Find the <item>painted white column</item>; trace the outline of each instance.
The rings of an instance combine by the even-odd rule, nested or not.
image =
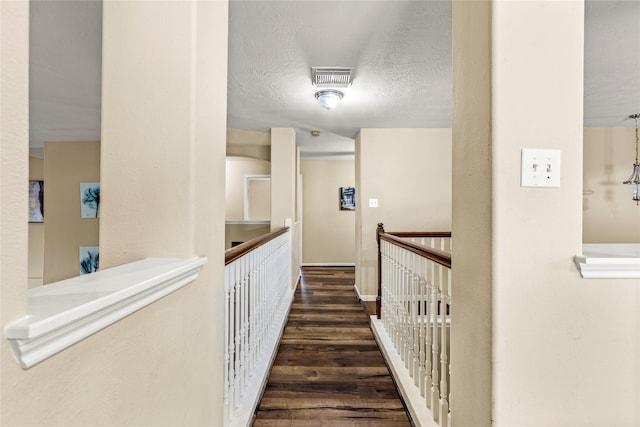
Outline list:
[[[492,301],[492,208],[491,204],[492,186],[491,95],[492,74],[491,65],[492,46],[491,23],[492,5],[490,1],[453,1],[452,5],[453,25],[452,32],[453,56],[452,234],[455,241],[455,253],[452,257],[452,277],[454,292],[455,308],[452,313],[452,328],[451,333],[452,395],[450,404],[454,426],[482,427],[491,425],[492,395],[491,305]]]
[[[296,282],[299,275],[300,261],[299,263],[300,243],[299,234],[301,230],[297,222],[298,218],[296,206],[296,199],[298,191],[296,178],[299,174],[299,150],[296,145],[295,132],[293,128],[271,128],[271,231],[278,230],[286,225],[286,221],[291,220],[287,224],[291,227],[292,251],[292,286]]]
[[[573,425],[638,425],[640,421],[640,392],[638,388],[640,344],[628,340],[640,334],[640,320],[637,314],[640,292],[637,280],[582,280],[572,263],[573,255],[581,249],[583,98],[584,4],[580,1],[502,1],[453,3],[454,91],[454,180],[453,233],[455,240],[453,267],[455,310],[452,325],[452,410],[454,426]],[[522,148],[558,149],[562,152],[560,188],[520,188],[520,160]]]
[[[205,257],[209,259],[196,282],[169,296],[145,313],[137,313],[139,323],[153,325],[153,329],[139,329],[138,349],[158,349],[147,353],[148,360],[137,369],[136,378],[143,390],[151,386],[164,392],[142,393],[153,413],[136,415],[130,422],[149,425],[163,423],[172,424],[221,425],[223,410],[224,293],[224,247],[226,104],[228,7],[227,1],[133,2],[106,1],[104,5],[103,43],[102,170],[103,203],[100,234],[101,258],[106,267],[145,257]]]
[[[271,128],[271,195],[272,199],[271,204],[271,231],[277,230],[285,226],[285,220],[288,218],[295,222],[296,196],[296,147],[295,132],[293,128]]]
[[[27,264],[28,182],[29,94],[29,2],[1,2],[0,7],[0,85],[0,226],[1,231],[0,242],[0,260],[1,312],[3,325],[25,314],[28,270]],[[7,344],[4,340],[2,346],[2,361],[4,374],[4,364],[14,363]],[[6,382],[2,381],[2,388],[4,392]]]
[[[0,282],[0,317],[3,326],[25,315],[27,310],[28,268],[28,229],[29,113],[29,3],[1,1],[0,6]],[[24,396],[15,393],[20,387],[23,372],[13,357],[8,340],[3,335],[0,346],[0,425],[17,425],[15,408],[24,406],[27,400],[33,405],[32,396]]]

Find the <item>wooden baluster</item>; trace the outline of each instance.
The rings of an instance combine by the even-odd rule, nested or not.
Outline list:
[[[430,260],[425,260],[425,265],[427,284],[427,301],[426,308],[427,310],[425,322],[426,334],[425,357],[425,372],[426,378],[425,391],[427,406],[428,408],[432,408],[432,393],[433,389],[432,366],[433,330],[434,306],[434,283],[433,264]]]
[[[407,283],[408,288],[407,293],[408,323],[407,327],[408,339],[408,354],[407,354],[409,370],[411,376],[413,371],[411,367],[414,360],[414,335],[415,329],[414,314],[415,310],[413,305],[415,301],[414,294],[413,267],[412,269],[413,258],[413,254],[405,250],[406,255]]]
[[[393,288],[394,284],[393,279],[394,275],[393,254],[394,247],[386,241],[385,245],[387,249],[387,261],[386,284],[386,289],[383,298],[387,298],[387,301],[383,301],[382,303],[385,308],[385,312],[387,316],[387,330],[390,337],[393,341],[393,306],[394,302],[393,295]]]
[[[423,282],[422,257],[416,257],[415,261],[416,277],[416,286],[417,310],[416,347],[416,369],[414,381],[414,384],[422,395],[423,373],[424,375],[423,358],[424,332],[423,328],[424,314],[424,295]]]
[[[413,255],[405,250],[406,257],[405,259],[406,265],[407,287],[407,300],[405,304],[407,308],[407,320],[408,322],[406,326],[407,334],[407,359],[406,364],[411,378],[413,375],[413,370],[412,366],[414,361],[414,323],[414,313],[415,315],[414,304],[415,300],[414,295],[413,270],[412,267]]]
[[[391,330],[389,304],[390,298],[389,294],[390,278],[390,272],[391,266],[389,248],[389,243],[382,241],[381,246],[383,251],[382,256],[382,271],[381,296],[382,294],[381,303],[381,316],[386,331],[388,332]]]
[[[245,311],[244,307],[245,303],[246,283],[246,257],[242,258],[239,263],[241,271],[241,278],[238,296],[238,303],[239,321],[238,325],[239,329],[238,333],[239,335],[238,353],[239,365],[238,378],[239,398],[243,395],[246,384],[245,379],[245,358],[246,354],[245,339]]]
[[[263,293],[263,287],[265,286],[264,271],[265,260],[267,259],[267,249],[265,246],[258,248],[257,253],[255,278],[256,276],[255,291],[255,313],[254,317],[256,322],[255,326],[256,342],[256,364],[258,364],[261,358],[264,340],[263,321],[263,313],[264,309],[262,297]]]
[[[395,349],[397,350],[396,332],[395,325],[396,318],[395,307],[395,295],[397,283],[396,280],[396,270],[395,255],[396,249],[394,245],[390,245],[389,249],[390,257],[389,282],[389,299],[388,303],[389,309],[389,322],[390,326],[388,332]]]
[[[433,315],[430,320],[433,331],[432,356],[432,392],[431,396],[432,400],[431,405],[433,417],[436,422],[439,418],[439,378],[439,369],[440,365],[439,361],[440,357],[439,350],[439,338],[440,340],[438,321],[438,316],[439,292],[441,288],[440,283],[441,277],[439,269],[436,263],[431,262],[433,267],[434,279],[434,283],[432,288],[433,298]]]
[[[233,411],[238,406],[240,389],[239,380],[240,363],[239,352],[239,346],[240,342],[239,331],[240,320],[239,303],[239,292],[241,280],[239,262],[236,262],[234,266],[234,278],[232,298],[233,306],[233,342],[233,354],[232,363],[234,364],[233,371],[233,398],[232,405]]]
[[[413,296],[413,272],[411,267],[413,255],[408,251],[404,251],[405,255],[406,286],[407,287],[406,300],[405,304],[407,315],[407,323],[405,327],[407,334],[407,359],[405,363],[411,376],[412,370],[411,366],[413,362],[413,346],[414,342],[413,338],[414,326],[414,320],[413,316],[414,312],[413,307],[414,300]]]
[[[441,273],[441,282],[440,320],[441,343],[440,350],[440,371],[441,375],[440,386],[440,400],[439,404],[440,418],[440,426],[447,427],[448,415],[448,393],[447,374],[449,370],[448,357],[448,339],[447,310],[447,302],[449,294],[449,270],[439,265]]]
[[[381,317],[381,309],[382,287],[382,258],[381,247],[380,234],[384,232],[384,227],[382,223],[377,224],[376,238],[378,250],[378,270],[377,275],[378,282],[376,302],[376,315],[379,320]]]
[[[398,295],[399,320],[400,342],[400,353],[401,359],[405,364],[406,369],[407,337],[407,317],[406,313],[407,309],[406,304],[406,271],[405,260],[406,254],[403,250],[399,250],[399,286],[400,284]]]
[[[389,244],[390,255],[389,288],[390,331],[395,350],[398,351],[396,335],[397,330],[396,325],[397,319],[396,300],[398,283],[397,282],[397,264],[396,260],[397,248],[393,245]]]
[[[402,361],[405,360],[402,358],[404,346],[402,322],[403,322],[403,303],[402,299],[403,285],[402,256],[402,252],[400,248],[397,248],[397,266],[396,270],[397,278],[397,288],[395,293],[396,309],[396,326],[398,342],[398,350]]]
[[[254,328],[254,305],[252,301],[254,292],[255,278],[254,264],[256,255],[256,251],[254,251],[248,255],[248,272],[247,295],[247,329],[246,333],[247,337],[247,378],[250,378],[254,365],[254,355],[255,347],[253,326]]]
[[[232,344],[230,341],[230,330],[231,324],[230,320],[231,306],[230,294],[232,287],[232,276],[230,273],[231,268],[228,264],[225,268],[225,322],[224,341],[225,345],[224,354],[224,416],[224,422],[227,426],[229,422],[229,416],[231,412],[230,399],[231,392],[230,387],[231,387],[230,378],[232,374],[231,359]]]
[[[412,261],[411,266],[412,272],[411,276],[412,280],[412,307],[413,311],[412,318],[413,322],[412,327],[412,368],[410,374],[414,380],[414,386],[418,386],[419,382],[418,372],[419,370],[419,313],[420,311],[419,306],[420,302],[419,291],[419,280],[418,267],[419,257],[413,254],[411,257]]]
[[[398,248],[394,247],[393,249],[394,255],[394,264],[393,293],[392,297],[393,303],[393,321],[394,341],[396,349],[400,355],[401,351],[401,342],[399,330],[400,313],[399,308],[399,301],[398,301],[400,289],[400,271],[399,262],[398,258],[399,252]]]
[[[453,425],[452,416],[452,400],[451,377],[451,371],[450,344],[447,349],[448,361],[448,378],[447,382],[449,386],[448,413],[448,420],[447,425],[450,427]],[[448,269],[448,280],[449,298],[447,306],[447,316],[449,320],[448,333],[449,339],[451,336],[451,329],[453,325],[452,318],[452,313],[451,309],[452,305],[452,298],[453,294],[452,289],[452,271]]]

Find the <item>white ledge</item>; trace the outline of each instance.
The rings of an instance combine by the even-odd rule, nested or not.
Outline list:
[[[576,256],[574,261],[583,278],[640,278],[640,244],[583,244],[582,255]]]
[[[203,258],[179,259],[175,258],[150,258],[107,269],[91,274],[76,277],[29,290],[27,294],[28,302],[28,312],[26,316],[6,326],[4,332],[10,343],[15,356],[22,367],[26,369],[165,296],[197,279],[199,271],[207,259]]]
[[[225,220],[225,225],[268,225],[272,222],[269,220],[227,220],[226,222]]]

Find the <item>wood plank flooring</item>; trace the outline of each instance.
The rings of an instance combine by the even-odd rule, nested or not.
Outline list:
[[[409,420],[369,327],[369,321],[353,290],[354,280],[354,269],[333,267],[304,267],[302,274],[302,280],[297,290],[290,314],[265,392],[256,412],[253,426],[411,426]]]

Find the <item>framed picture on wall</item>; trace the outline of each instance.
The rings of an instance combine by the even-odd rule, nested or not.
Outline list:
[[[88,182],[86,183],[80,183],[81,218],[99,218],[100,208],[100,182]]]
[[[37,180],[29,180],[29,223],[40,223],[44,222],[44,182]]]
[[[346,210],[351,211],[355,210],[355,187],[339,187],[339,194],[340,210]]]
[[[80,275],[88,274],[96,272],[99,270],[99,246],[79,246],[79,257]]]

